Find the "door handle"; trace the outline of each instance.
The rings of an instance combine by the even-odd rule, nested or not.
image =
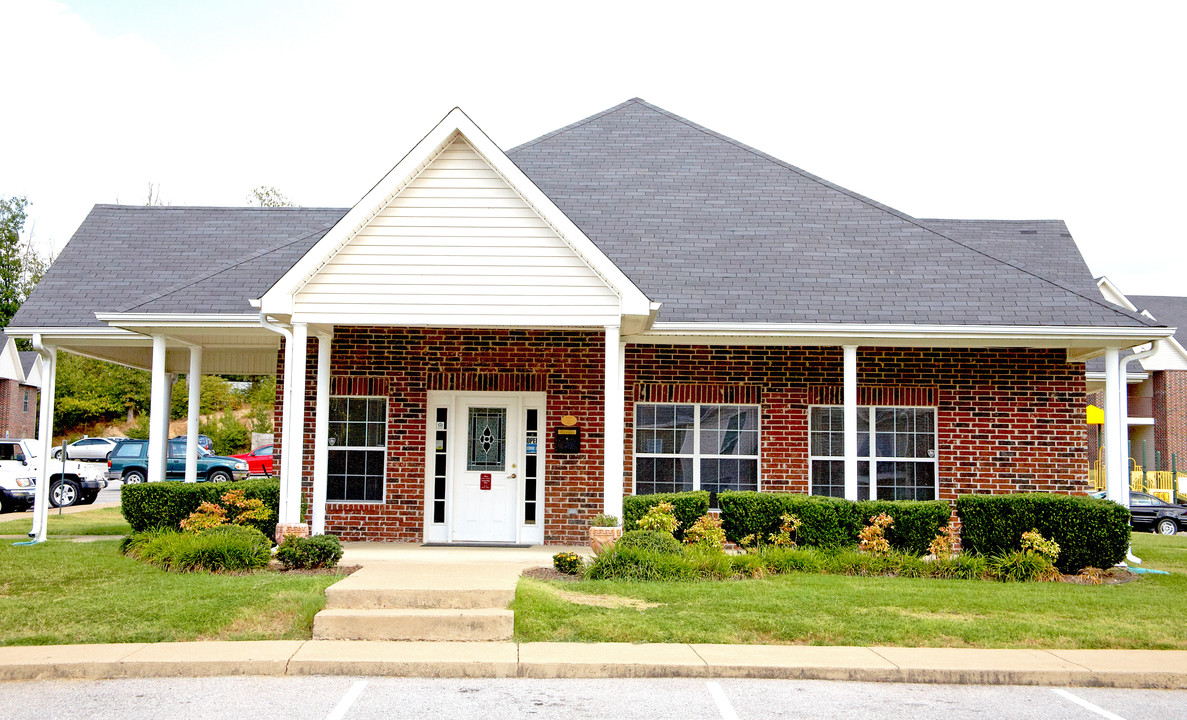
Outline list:
[[[511,473],[506,476],[508,480],[509,479],[514,479],[517,477],[516,473]]]

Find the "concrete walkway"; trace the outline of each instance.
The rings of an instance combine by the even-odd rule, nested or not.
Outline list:
[[[629,677],[764,678],[960,684],[1081,686],[1132,688],[1187,689],[1187,651],[1099,650],[1011,650],[997,649],[643,644],[315,641],[212,642],[19,647],[0,647],[0,681],[67,678],[96,679],[139,677],[187,677],[229,675],[326,675],[436,677],[624,678]]]

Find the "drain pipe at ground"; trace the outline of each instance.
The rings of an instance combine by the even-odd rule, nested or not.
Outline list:
[[[262,327],[281,335],[284,339],[284,349],[285,355],[282,397],[282,420],[281,465],[279,472],[282,484],[291,481],[292,475],[289,464],[293,455],[289,430],[292,426],[291,399],[293,355],[293,335],[290,326],[268,320],[266,312],[259,312],[259,321]],[[289,515],[287,498],[288,494],[282,486],[279,499],[278,521],[282,523],[288,522]]]

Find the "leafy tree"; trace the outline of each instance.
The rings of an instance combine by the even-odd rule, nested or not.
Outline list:
[[[24,197],[0,198],[0,327],[6,326],[49,267],[52,258],[37,251],[33,245],[31,237],[21,238],[27,216],[28,200]]]
[[[261,185],[251,190],[247,196],[248,203],[261,207],[289,207],[294,205],[283,193],[273,186],[265,186]]]
[[[55,396],[55,432],[59,433],[82,424],[112,420],[126,416],[130,412],[141,412],[148,409],[151,389],[149,372],[117,365],[64,352],[59,352]]]

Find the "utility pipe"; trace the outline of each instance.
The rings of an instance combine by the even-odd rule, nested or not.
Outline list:
[[[259,319],[261,326],[284,337],[285,357],[282,395],[282,414],[281,460],[279,469],[280,481],[278,519],[280,523],[288,523],[288,483],[292,477],[289,469],[292,456],[290,449],[292,405],[290,401],[292,384],[293,358],[293,335],[290,328],[282,324],[269,321],[265,312],[260,312]]]

